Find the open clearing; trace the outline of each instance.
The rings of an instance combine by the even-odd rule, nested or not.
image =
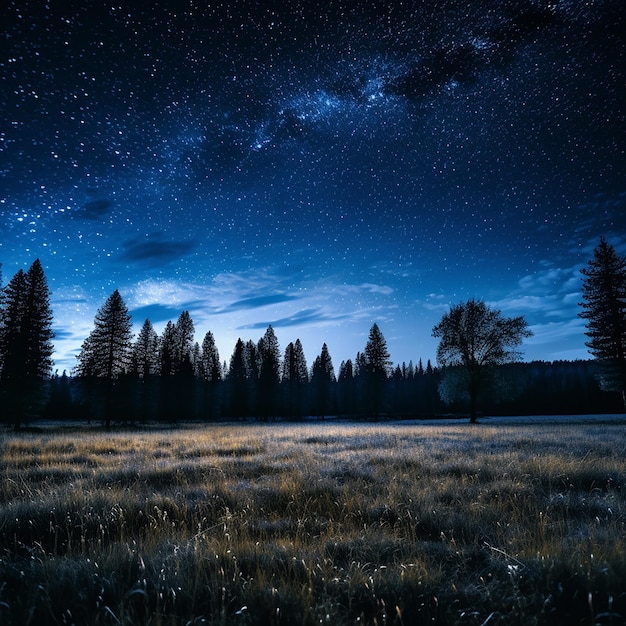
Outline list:
[[[208,425],[106,433],[80,428],[0,435],[0,624],[406,624],[626,624],[626,425],[622,419],[606,416],[601,419],[555,420],[487,419],[477,426],[458,423]]]

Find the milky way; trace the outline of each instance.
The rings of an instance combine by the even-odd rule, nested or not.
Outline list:
[[[0,254],[5,280],[40,257],[53,293],[58,367],[68,369],[99,305],[118,287],[139,326],[147,316],[158,326],[189,308],[199,334],[211,328],[226,360],[238,336],[256,339],[271,322],[283,346],[300,336],[310,362],[326,340],[336,364],[361,350],[374,320],[383,329],[395,361],[434,357],[434,342],[429,332],[449,304],[468,297],[482,297],[510,314],[525,314],[536,334],[526,347],[527,358],[584,358],[584,327],[577,317],[579,270],[602,234],[621,250],[626,250],[625,55],[626,10],[621,0],[586,2],[481,1],[258,3],[155,2],[143,7],[109,2],[12,2],[1,11]]]

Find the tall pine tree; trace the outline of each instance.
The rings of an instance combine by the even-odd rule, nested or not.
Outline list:
[[[159,369],[159,341],[158,336],[150,320],[146,319],[132,347],[131,371],[133,375],[133,381],[137,394],[139,415],[143,423],[155,416],[157,380]]]
[[[259,416],[266,422],[270,416],[275,415],[278,396],[278,392],[280,380],[280,351],[278,341],[271,325],[269,325],[264,335],[259,341],[257,345],[257,357],[259,365],[259,371],[258,404]]]
[[[219,353],[212,332],[208,331],[205,335],[202,344],[200,356],[200,361],[198,369],[202,391],[201,398],[201,414],[212,420],[218,416],[221,402],[221,390],[223,374]]]
[[[131,363],[132,348],[131,317],[119,291],[115,290],[102,307],[97,311],[94,321],[94,328],[90,334],[83,343],[80,352],[77,356],[78,364],[75,369],[75,374],[79,377],[103,382],[105,390],[105,426],[108,430],[111,424],[113,405],[113,397],[115,382],[119,377],[129,371]]]
[[[140,378],[145,379],[156,374],[159,369],[159,340],[156,332],[150,320],[146,319],[132,347],[132,371],[137,374]]]
[[[603,389],[621,392],[625,410],[626,408],[626,257],[618,255],[614,247],[602,237],[599,244],[595,249],[593,257],[581,271],[583,276],[582,293],[583,301],[581,305],[584,310],[578,315],[586,320],[586,334],[589,339],[586,343],[590,352],[598,362],[600,382]]]
[[[386,341],[378,326],[375,322],[370,330],[368,340],[364,352],[365,359],[364,363],[365,371],[366,393],[369,408],[374,412],[374,418],[377,419],[384,404],[387,385],[387,380],[391,371],[392,364],[387,346]]]
[[[249,395],[247,353],[246,346],[243,341],[239,338],[236,343],[231,359],[226,379],[228,388],[230,402],[229,407],[232,416],[241,419],[246,419],[248,412]]]
[[[311,378],[313,412],[323,419],[335,408],[335,381],[334,369],[329,351],[326,343],[324,342],[320,355],[316,357],[312,367]]]
[[[284,389],[285,411],[286,415],[292,418],[300,418],[302,417],[308,380],[308,374],[306,360],[304,354],[302,345],[300,340],[296,339],[296,343],[290,342],[286,348],[283,363],[283,372],[281,385]]]
[[[31,266],[26,274],[20,269],[2,292],[0,303],[0,386],[2,390],[2,403],[6,419],[12,419],[15,429],[19,429],[21,422],[29,411],[36,411],[43,403],[46,388],[51,370],[53,346],[52,315],[49,302],[49,290],[41,263],[38,258]]]

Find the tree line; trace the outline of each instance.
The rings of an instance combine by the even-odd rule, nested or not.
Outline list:
[[[148,318],[134,339],[130,312],[117,289],[96,313],[93,329],[83,342],[72,373],[52,376],[52,315],[47,282],[39,259],[26,272],[19,270],[0,293],[0,407],[3,421],[18,427],[25,421],[42,416],[58,419],[83,418],[102,420],[108,428],[113,420],[133,422],[256,418],[265,421],[275,418],[298,419],[339,415],[378,419],[383,416],[419,417],[466,411],[474,422],[480,411],[519,414],[608,412],[620,410],[626,378],[626,260],[602,238],[583,273],[581,315],[587,322],[588,346],[595,361],[521,363],[520,344],[531,334],[524,317],[506,317],[482,301],[473,299],[452,306],[432,331],[439,340],[436,366],[420,361],[393,365],[383,333],[376,323],[372,325],[364,349],[335,369],[326,343],[309,368],[299,339],[288,344],[283,353],[271,324],[257,342],[238,340],[228,363],[220,358],[212,332],[207,332],[201,342],[196,341],[194,323],[188,311],[183,311],[175,322],[169,321],[159,336]]]

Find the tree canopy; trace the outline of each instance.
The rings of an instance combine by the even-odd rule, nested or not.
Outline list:
[[[477,399],[480,391],[488,386],[491,371],[493,367],[516,361],[522,354],[517,350],[524,338],[531,337],[532,333],[523,317],[504,317],[500,310],[489,307],[486,303],[480,300],[471,299],[466,302],[452,306],[450,310],[433,329],[433,336],[440,339],[437,351],[437,360],[443,367],[458,368],[447,373],[448,377],[453,376],[457,377],[456,388],[464,390],[468,393],[470,401],[470,422],[475,423],[477,412]],[[449,386],[450,378],[446,382]]]

